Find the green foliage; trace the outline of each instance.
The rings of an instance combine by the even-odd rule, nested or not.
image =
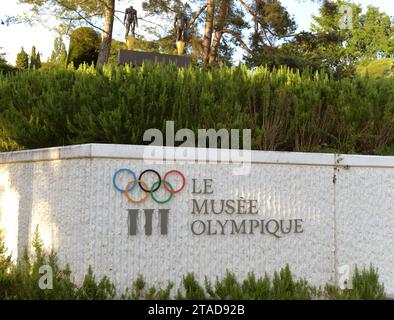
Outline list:
[[[336,1],[324,1],[317,15],[313,16],[314,20],[311,27],[312,32],[301,32],[288,39],[288,41],[276,47],[268,45],[257,47],[253,54],[246,59],[249,66],[266,65],[270,67],[285,65],[302,70],[308,67],[314,70],[324,70],[334,73],[337,78],[352,77],[356,74],[356,69],[360,64],[381,58],[394,56],[394,24],[387,14],[372,6],[368,7],[367,11],[363,14],[361,6],[348,1],[338,0]],[[350,28],[343,28],[342,21],[344,14],[340,9],[343,5],[352,8],[351,20],[348,21]],[[255,35],[251,42],[255,43]]]
[[[6,55],[3,51],[2,53],[1,51],[3,48],[4,47],[0,47],[0,65],[2,64],[6,64],[7,63],[6,59]]]
[[[40,69],[42,65],[41,58],[41,54],[39,51],[36,56],[36,58],[35,65],[36,69]]]
[[[46,254],[43,250],[42,243],[38,234],[38,229],[36,229],[33,242],[34,254],[33,261],[26,250],[21,258],[16,265],[12,262],[10,257],[5,256],[4,243],[0,238],[0,299],[19,299],[23,300],[30,299],[72,299],[76,298],[75,293],[75,287],[70,278],[71,273],[68,267],[62,269],[58,267],[57,259],[55,253]],[[49,290],[43,290],[39,288],[39,280],[42,276],[39,268],[44,265],[52,266],[53,276],[53,289]]]
[[[377,270],[371,266],[367,269],[359,270],[356,266],[352,281],[352,289],[342,290],[331,284],[326,285],[324,291],[318,290],[303,279],[295,280],[288,265],[276,272],[271,279],[266,273],[263,277],[257,278],[252,272],[240,283],[234,274],[228,271],[223,279],[217,278],[213,287],[207,277],[202,285],[192,273],[188,273],[183,279],[175,297],[172,295],[173,283],[169,282],[165,287],[155,286],[148,286],[141,275],[136,278],[131,289],[119,296],[113,283],[105,275],[99,282],[96,278],[90,265],[80,288],[72,280],[70,267],[66,265],[63,269],[59,266],[55,252],[46,253],[39,235],[37,225],[32,242],[33,253],[29,254],[25,249],[23,256],[15,263],[7,253],[2,233],[0,233],[0,300],[28,300],[32,299],[69,300],[73,299],[86,300],[103,300],[119,298],[129,300],[168,300],[174,298],[182,300],[298,300],[309,300],[315,298],[331,299],[364,300],[385,299],[384,285],[380,283]],[[39,280],[43,275],[40,271],[41,266],[50,266],[53,273],[53,289],[39,289]]]
[[[37,299],[61,300],[68,299],[92,299],[96,300],[111,299],[115,298],[115,288],[108,278],[104,276],[97,284],[90,266],[80,289],[75,285],[71,278],[71,270],[67,264],[64,269],[59,267],[56,255],[54,252],[47,254],[43,248],[43,244],[39,236],[37,225],[32,242],[33,254],[29,255],[27,249],[15,265],[10,256],[6,255],[6,250],[3,239],[0,234],[0,300],[7,299],[16,300]],[[43,275],[40,271],[41,266],[50,266],[53,274],[53,289],[41,289],[38,282]]]
[[[70,36],[70,46],[68,56],[68,63],[73,63],[75,67],[79,67],[81,64],[85,63],[89,64],[96,63],[98,56],[100,48],[101,43],[100,36],[94,29],[86,27],[82,27],[73,31]]]
[[[6,249],[5,244],[3,240],[3,232],[4,231],[0,230],[0,300],[2,300],[7,299],[9,295],[8,291],[9,289],[12,285],[12,278],[8,275],[13,272],[14,272],[14,267],[11,256],[6,253]]]
[[[311,300],[314,290],[305,280],[301,279],[296,281],[294,280],[288,265],[279,272],[280,273],[275,272],[272,281],[266,273],[264,277],[258,278],[257,279],[254,273],[249,273],[242,283],[237,281],[235,274],[227,271],[225,278],[221,280],[217,279],[214,289],[206,278],[205,282],[205,286],[210,298],[218,300]]]
[[[29,68],[32,69],[38,69],[37,66],[37,55],[36,48],[37,47],[33,46],[31,51],[30,58]]]
[[[356,266],[355,272],[352,278],[352,298],[356,299],[365,300],[381,300],[385,298],[384,285],[379,282],[378,270],[371,265],[369,269],[363,269],[360,271]]]
[[[115,298],[116,292],[115,287],[108,278],[104,276],[101,280],[97,283],[94,275],[91,266],[89,266],[87,275],[85,277],[81,288],[78,290],[77,295],[78,299],[85,300],[107,300]]]
[[[16,68],[23,70],[27,70],[29,67],[29,57],[27,53],[25,52],[23,48],[20,50],[22,51],[17,54],[16,63]]]
[[[200,285],[198,281],[195,277],[194,273],[188,273],[187,275],[183,277],[182,282],[182,289],[179,289],[177,295],[177,299],[180,300],[205,300],[207,299],[205,293],[204,288]]]
[[[362,76],[366,76],[374,78],[378,78],[385,77],[389,78],[394,79],[394,58],[384,58],[382,59],[373,61],[364,66],[362,65],[358,66],[357,69],[358,74]]]
[[[171,291],[173,287],[173,283],[169,282],[164,289],[158,289],[154,286],[147,288],[146,283],[141,275],[139,275],[134,282],[133,286],[131,291],[126,290],[126,294],[122,295],[122,299],[131,300],[169,300],[171,297]]]
[[[329,299],[342,300],[385,300],[385,292],[384,285],[379,282],[378,270],[371,265],[368,269],[364,268],[360,271],[357,265],[351,279],[351,289],[346,289],[342,290],[334,285],[328,284],[325,287],[324,295]]]
[[[273,299],[278,300],[311,300],[311,291],[309,286],[307,282],[302,279],[294,282],[290,269],[288,265],[278,273],[276,272],[274,273],[274,277],[272,285],[273,291]]]
[[[104,143],[141,144],[145,130],[155,127],[165,133],[165,120],[175,120],[175,129],[190,128],[197,134],[197,128],[252,129],[252,149],[263,150],[352,153],[367,154],[394,154],[394,82],[388,79],[355,78],[338,81],[324,73],[295,72],[283,67],[270,71],[262,67],[250,70],[245,67],[202,68],[192,67],[180,69],[172,65],[147,65],[140,68],[132,68],[128,66],[108,66],[97,69],[83,65],[77,70],[71,68],[52,70],[48,72],[21,72],[5,77],[0,76],[0,124],[3,150],[46,147],[82,143]]]
[[[118,51],[121,50],[127,50],[127,46],[125,42],[121,42],[116,40],[112,40],[110,55],[109,59],[109,63],[115,65],[118,63]]]
[[[7,75],[16,71],[18,70],[14,67],[6,63],[1,63],[0,61],[0,74],[5,75]]]
[[[344,0],[339,0],[334,2],[325,2],[320,11],[320,15],[314,17],[315,22],[312,26],[312,30],[317,31],[317,36],[322,35],[330,36],[326,39],[337,39],[334,41],[325,41],[317,46],[316,51],[321,57],[331,62],[331,67],[338,69],[341,76],[352,75],[355,73],[355,65],[367,61],[378,59],[380,57],[391,57],[394,53],[394,44],[393,40],[394,26],[390,18],[386,13],[380,12],[377,7],[369,6],[366,12],[363,14],[361,6]],[[351,28],[345,29],[340,29],[340,20],[343,15],[340,10],[341,6],[347,6],[352,8],[351,24]]]
[[[54,41],[54,48],[51,55],[50,62],[57,64],[64,65],[64,67],[67,61],[67,54],[66,47],[61,37],[57,37]]]

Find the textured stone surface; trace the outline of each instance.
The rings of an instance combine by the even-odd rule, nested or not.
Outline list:
[[[378,268],[381,279],[385,284],[386,290],[394,294],[394,275],[393,271],[394,259],[394,170],[385,168],[362,168],[352,167],[348,169],[341,169],[337,176],[336,189],[336,205],[338,248],[338,265],[367,266],[371,263]]]
[[[307,279],[317,286],[337,279],[336,268],[344,264],[376,265],[389,292],[394,292],[394,279],[390,269],[393,264],[394,199],[394,162],[392,157],[359,157],[327,155],[292,153],[253,152],[250,176],[234,176],[231,170],[236,164],[194,163],[191,157],[187,163],[148,164],[141,158],[145,147],[125,146],[84,145],[80,146],[0,154],[0,185],[2,189],[0,203],[0,226],[6,229],[6,243],[16,257],[30,241],[37,224],[46,248],[56,250],[62,263],[69,263],[78,282],[91,264],[98,277],[108,275],[122,292],[141,273],[149,283],[173,281],[178,285],[182,275],[193,271],[201,278],[205,275],[212,279],[224,275],[227,269],[233,271],[242,278],[250,271],[260,274],[274,272],[288,263],[296,275]],[[190,225],[196,218],[192,214],[191,198],[204,198],[190,193],[193,179],[213,179],[214,194],[204,197],[210,199],[258,199],[259,219],[303,219],[303,233],[287,235],[279,239],[270,235],[252,234],[198,236],[191,234]],[[144,170],[152,168],[163,174],[172,168],[184,171],[187,181],[186,188],[167,205],[157,205],[150,198],[142,205],[129,204],[125,196],[113,189],[112,176],[120,168],[131,168],[138,174]],[[128,236],[128,209],[141,209],[136,236]],[[170,208],[168,234],[161,236],[157,209]],[[152,236],[145,235],[142,209],[154,209]],[[335,169],[336,161],[349,166]],[[241,216],[233,219],[257,218]],[[200,219],[217,219],[211,216]]]
[[[192,62],[192,58],[185,56],[175,55],[161,54],[153,52],[144,52],[128,50],[119,50],[118,55],[118,60],[119,64],[131,64],[135,65],[140,66],[144,63],[148,62],[153,63],[172,63],[180,67],[185,67],[189,66]]]

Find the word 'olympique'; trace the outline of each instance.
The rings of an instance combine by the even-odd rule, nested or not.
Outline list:
[[[196,220],[191,223],[191,230],[194,235],[226,235],[249,234],[254,234],[271,235],[277,238],[280,238],[285,235],[292,233],[296,234],[299,233],[303,233],[302,219],[291,219],[283,220],[271,219],[267,220],[247,219],[240,220],[230,219],[224,220]]]

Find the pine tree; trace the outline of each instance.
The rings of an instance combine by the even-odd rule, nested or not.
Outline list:
[[[40,52],[38,52],[36,58],[36,69],[40,69],[42,65],[41,60],[41,56]]]
[[[54,48],[51,55],[50,61],[57,64],[65,64],[67,60],[67,54],[66,47],[61,37],[57,37],[54,41]]]
[[[2,52],[3,47],[0,47],[0,64],[5,64],[6,62],[5,54],[6,55],[4,52]]]
[[[33,46],[31,51],[30,60],[30,69],[37,69],[37,57],[36,48],[37,47]]]
[[[20,53],[18,53],[16,61],[16,67],[19,69],[27,70],[29,67],[29,59],[28,54],[24,51],[23,46]]]

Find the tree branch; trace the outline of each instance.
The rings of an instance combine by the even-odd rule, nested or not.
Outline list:
[[[206,3],[194,16],[192,20],[189,24],[189,28],[193,29],[194,27],[194,25],[199,16],[205,11],[208,5],[208,3]]]
[[[87,23],[92,27],[97,29],[104,33],[105,33],[105,30],[95,25],[91,22],[90,22],[88,18],[83,15],[76,9],[66,5],[65,3],[61,3],[58,1],[55,2],[60,6],[62,6],[66,9],[70,11],[74,12],[79,16],[81,20],[83,20]]]
[[[238,33],[230,29],[223,29],[218,32],[225,33],[231,34],[240,44],[246,52],[247,51],[249,54],[253,55],[253,52],[248,46],[242,39],[241,35]]]
[[[266,39],[271,47],[273,47],[273,45],[272,43],[269,39],[267,35],[267,31],[273,36],[278,38],[279,39],[290,37],[295,35],[288,35],[280,37],[269,29],[264,26],[261,20],[255,11],[249,6],[247,4],[244,0],[239,0],[240,2],[254,18],[257,23],[260,24],[261,27],[264,34],[265,39]]]

